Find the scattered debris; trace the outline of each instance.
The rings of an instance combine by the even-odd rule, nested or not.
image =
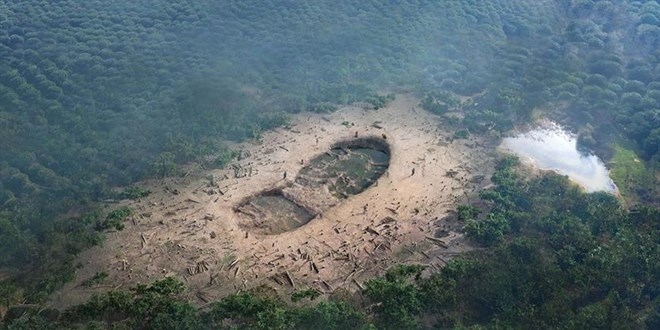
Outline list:
[[[460,172],[453,170],[448,170],[450,171],[446,171],[445,176],[452,178],[453,178]]]
[[[225,290],[232,285],[240,291],[268,282],[285,291],[309,286],[326,292],[338,287],[364,290],[365,279],[402,260],[423,262],[435,269],[451,258],[445,253],[465,250],[447,237],[439,238],[432,234],[433,225],[454,207],[466,186],[476,186],[490,173],[477,163],[458,164],[473,156],[459,153],[465,146],[437,142],[443,134],[423,136],[414,124],[382,123],[371,116],[368,121],[356,121],[356,127],[325,130],[302,126],[300,135],[280,134],[275,142],[265,136],[262,144],[248,145],[255,155],[252,159],[241,159],[223,169],[213,169],[216,174],[192,183],[194,190],[181,188],[186,182],[177,178],[160,183],[170,187],[134,204],[135,212],[133,232],[123,232],[132,240],[120,247],[127,250],[118,258],[108,259],[115,273],[123,269],[122,278],[133,275],[133,282],[146,280],[143,276],[159,277],[165,274],[179,274],[191,283],[191,293],[201,301],[212,301],[216,292],[203,286],[217,285],[213,290]],[[314,162],[305,157],[316,153],[334,163],[358,152],[351,147],[339,147],[340,142],[333,142],[337,139],[373,139],[392,146],[397,153],[389,173],[389,162],[377,157],[365,162],[369,168],[383,168],[384,174],[371,182],[376,189],[371,188],[363,195],[337,193],[328,198],[301,184],[302,179],[321,186],[329,182],[348,186],[362,183],[347,176],[329,177],[304,173],[305,169],[315,166]],[[310,211],[312,221],[306,228],[280,236],[265,235],[258,229],[271,225],[260,212],[269,208],[271,204],[255,203],[256,207],[234,208],[250,196],[263,193],[262,189],[277,192]],[[257,231],[234,224],[237,218],[241,221],[253,221]],[[316,125],[321,117],[315,116],[308,121]],[[442,128],[424,124],[432,132]],[[210,278],[194,276],[207,272]],[[134,235],[139,234],[142,250]],[[344,120],[332,115],[333,122]],[[271,155],[266,155],[263,149],[271,149]],[[317,204],[303,204],[310,199]],[[408,154],[406,148],[417,148]],[[425,112],[418,112],[421,121]],[[292,213],[280,208],[277,212]],[[287,217],[284,221],[298,222]],[[412,178],[404,181],[406,173]],[[419,245],[410,242],[422,240]],[[281,148],[289,153],[277,152]],[[345,119],[354,120],[349,114]]]
[[[381,234],[377,231],[368,226],[365,229],[365,231],[375,235],[378,236]]]
[[[193,275],[200,274],[205,272],[209,270],[210,265],[205,261],[199,261],[201,262],[197,262],[195,266],[188,267],[187,270],[188,274],[192,276]]]
[[[440,239],[433,237],[429,236],[425,236],[426,239],[431,241],[444,248],[448,248],[448,247],[447,243]]]
[[[237,258],[229,264],[228,269],[229,270],[237,264],[240,260],[241,259]]]
[[[208,295],[208,294],[202,291],[198,291],[196,294],[196,297],[203,301],[204,303],[208,303],[212,300]]]
[[[326,281],[324,279],[322,282],[326,287],[329,291],[334,291],[333,287]]]
[[[386,209],[392,213],[396,215],[398,214],[397,210],[394,209],[389,207],[385,207],[385,209]]]
[[[396,222],[397,220],[389,216],[385,216],[379,223],[378,226],[385,225],[383,224],[388,224]],[[393,210],[392,210],[394,214],[397,211]]]
[[[318,274],[319,272],[319,270],[315,262],[311,262],[311,267],[313,271],[314,269],[314,272]]]

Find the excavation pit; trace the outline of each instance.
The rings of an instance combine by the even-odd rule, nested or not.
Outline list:
[[[313,158],[302,167],[292,183],[285,181],[285,187],[264,191],[246,199],[235,208],[240,217],[239,225],[245,230],[259,234],[274,235],[293,230],[306,224],[317,215],[336,205],[350,196],[359,194],[377,181],[388,170],[390,157],[390,146],[382,139],[374,137],[364,138],[338,142],[331,146],[329,150]]]
[[[383,139],[372,137],[364,138],[338,142],[328,151],[310,160],[308,164],[301,169],[295,181],[298,184],[313,187],[327,186],[330,192],[337,197],[346,198],[352,195],[356,195],[363,191],[376,182],[388,169],[390,158],[390,147]]]
[[[242,224],[243,228],[252,232],[260,234],[273,235],[289,231],[302,226],[307,223],[314,217],[313,213],[285,196],[281,190],[271,190],[259,194],[250,198],[236,207],[235,211],[246,216],[250,220]]]

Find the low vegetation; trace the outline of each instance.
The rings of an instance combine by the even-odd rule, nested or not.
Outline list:
[[[124,226],[123,222],[130,216],[133,214],[133,210],[130,208],[125,206],[110,212],[106,217],[102,220],[97,221],[96,225],[96,229],[100,231],[109,229],[113,228],[116,230],[123,230]]]
[[[654,176],[658,169],[647,169],[644,161],[632,150],[616,145],[614,148],[614,154],[609,163],[611,167],[610,175],[614,181],[622,195],[630,201],[635,202],[639,199],[650,202],[659,203],[660,194]],[[653,166],[653,162],[648,165]]]

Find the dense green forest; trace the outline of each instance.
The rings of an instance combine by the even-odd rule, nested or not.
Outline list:
[[[310,328],[324,321],[327,327],[422,326],[429,322],[445,327],[480,324],[495,327],[657,327],[658,222],[660,145],[660,5],[657,1],[535,0],[457,1],[404,0],[396,1],[193,0],[103,1],[94,0],[38,1],[6,0],[0,6],[0,305],[43,302],[53,290],[73,277],[76,253],[103,240],[101,221],[110,219],[97,205],[101,200],[121,198],[112,188],[126,186],[145,178],[179,175],[179,165],[194,162],[204,168],[224,166],[234,155],[222,141],[259,138],[262,131],[287,123],[287,115],[304,111],[331,111],[344,104],[360,101],[381,105],[383,92],[410,91],[423,97],[423,107],[440,115],[453,110],[462,111],[465,117],[454,125],[495,139],[514,127],[544,116],[553,119],[578,132],[580,145],[611,161],[612,174],[627,203],[602,194],[585,195],[553,175],[529,181],[517,176],[508,162],[495,174],[496,189],[483,192],[481,197],[492,206],[476,218],[467,211],[465,231],[488,248],[454,261],[437,275],[415,278],[420,269],[402,267],[368,285],[365,295],[379,305],[352,306],[341,300],[300,307],[264,294],[229,297],[200,312],[184,301],[176,300],[178,284],[167,282],[105,295],[63,315],[60,325],[35,318],[19,320],[14,326],[34,327],[36,321],[66,327],[93,321],[112,320],[133,327],[187,326],[193,328],[206,324],[263,325]],[[132,319],[135,305],[146,308],[144,320]],[[457,96],[477,95],[469,104],[460,103]]]

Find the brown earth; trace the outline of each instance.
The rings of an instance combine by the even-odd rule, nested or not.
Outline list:
[[[106,243],[83,253],[78,259],[83,266],[77,273],[77,279],[52,295],[50,307],[62,308],[85,301],[92,293],[147,283],[166,276],[177,276],[187,285],[189,297],[200,305],[228,294],[265,284],[286,292],[303,288],[314,288],[327,293],[342,288],[355,293],[367,279],[383,272],[395,263],[421,263],[437,269],[453,256],[470,248],[460,232],[461,224],[444,219],[461,203],[487,184],[492,170],[493,148],[476,139],[450,140],[453,131],[444,127],[438,117],[417,108],[419,100],[410,95],[397,95],[397,100],[381,110],[369,110],[354,106],[341,109],[331,114],[300,114],[293,117],[290,126],[265,133],[259,142],[249,142],[231,146],[243,150],[243,156],[225,169],[218,169],[178,178],[143,182],[140,186],[152,191],[151,195],[138,201],[124,201],[111,207],[128,205],[135,213],[123,231],[108,232]],[[269,190],[285,187],[296,190],[294,179],[307,161],[329,150],[336,142],[354,138],[357,131],[359,137],[368,136],[386,140],[392,150],[388,171],[362,193],[343,199],[325,200],[326,193],[304,192],[307,204],[324,206],[312,220],[298,228],[274,235],[244,230],[244,215],[235,209],[250,197]],[[110,275],[101,285],[83,286],[82,282],[98,272],[106,272]],[[435,238],[441,231],[445,237]]]

